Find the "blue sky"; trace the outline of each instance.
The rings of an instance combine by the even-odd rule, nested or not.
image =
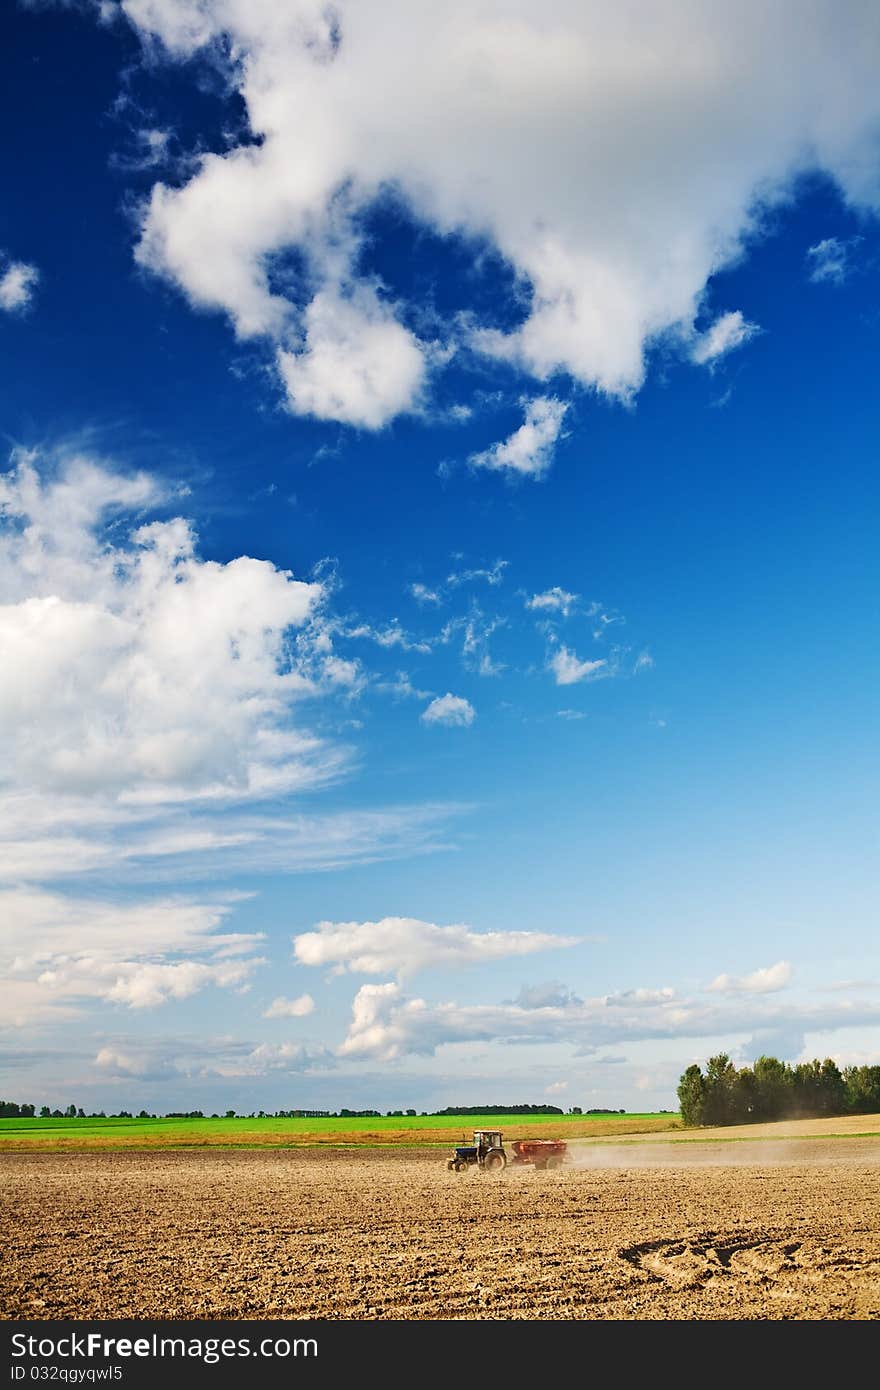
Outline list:
[[[660,20],[651,8],[455,4],[432,20],[390,0],[339,6],[333,22],[310,0],[263,6],[228,0],[129,0],[124,4],[9,7],[3,16],[4,190],[0,222],[0,418],[6,457],[0,489],[0,867],[8,1025],[1,1038],[5,1093],[39,1103],[161,1107],[414,1106],[549,1099],[562,1106],[671,1107],[680,1070],[716,1050],[877,1061],[880,1035],[876,915],[877,302],[880,190],[876,13],[815,2],[804,24],[783,4],[752,15],[684,3]]]

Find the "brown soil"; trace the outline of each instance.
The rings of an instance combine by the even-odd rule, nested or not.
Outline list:
[[[651,1152],[579,1150],[572,1165],[553,1172],[511,1168],[500,1174],[449,1174],[438,1151],[220,1151],[137,1154],[6,1154],[0,1161],[3,1242],[0,1311],[5,1318],[617,1318],[880,1318],[880,1139],[843,1139],[792,1139],[785,1145],[651,1146]]]

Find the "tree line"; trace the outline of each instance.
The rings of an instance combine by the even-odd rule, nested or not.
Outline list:
[[[226,1109],[222,1115],[215,1113],[208,1115],[199,1110],[165,1112],[164,1117],[143,1110],[135,1114],[124,1109],[108,1114],[104,1110],[87,1112],[81,1107],[72,1104],[63,1109],[52,1109],[44,1104],[39,1110],[39,1118],[94,1119],[116,1118],[125,1119],[135,1118],[142,1119],[173,1118],[180,1119],[257,1118],[261,1119],[314,1118],[379,1118],[383,1113],[375,1109],[361,1110],[342,1108],[337,1111],[306,1109],[280,1109],[274,1112],[257,1111],[239,1115],[234,1109]],[[473,1106],[450,1107],[434,1112],[418,1112],[414,1109],[386,1111],[387,1117],[446,1116],[450,1117],[496,1115],[564,1115],[564,1111],[557,1106],[540,1104]],[[0,1118],[32,1118],[38,1113],[34,1105],[4,1100],[0,1100]],[[624,1110],[608,1110],[604,1108],[583,1112],[579,1106],[573,1106],[567,1113],[575,1116],[583,1114],[625,1114]]]
[[[678,1091],[682,1121],[686,1126],[725,1125],[785,1119],[827,1117],[851,1114],[880,1112],[880,1065],[848,1066],[841,1070],[831,1058],[791,1065],[774,1057],[761,1055],[751,1066],[737,1068],[726,1053],[708,1059],[705,1072],[695,1063],[681,1075]]]

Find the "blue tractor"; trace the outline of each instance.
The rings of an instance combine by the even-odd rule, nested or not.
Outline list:
[[[503,1136],[501,1131],[476,1130],[474,1134],[474,1141],[472,1145],[462,1145],[455,1148],[453,1155],[447,1162],[447,1171],[463,1172],[473,1166],[483,1169],[500,1171],[507,1165],[507,1158],[503,1145]]]

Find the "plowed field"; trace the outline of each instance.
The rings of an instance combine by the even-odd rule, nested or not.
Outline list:
[[[7,1154],[0,1161],[3,1239],[0,1306],[4,1318],[162,1317],[167,1318],[872,1318],[880,1316],[880,1139],[854,1138],[755,1143],[584,1147],[571,1165],[551,1173],[511,1167],[500,1174],[448,1174],[438,1151],[337,1150]]]

